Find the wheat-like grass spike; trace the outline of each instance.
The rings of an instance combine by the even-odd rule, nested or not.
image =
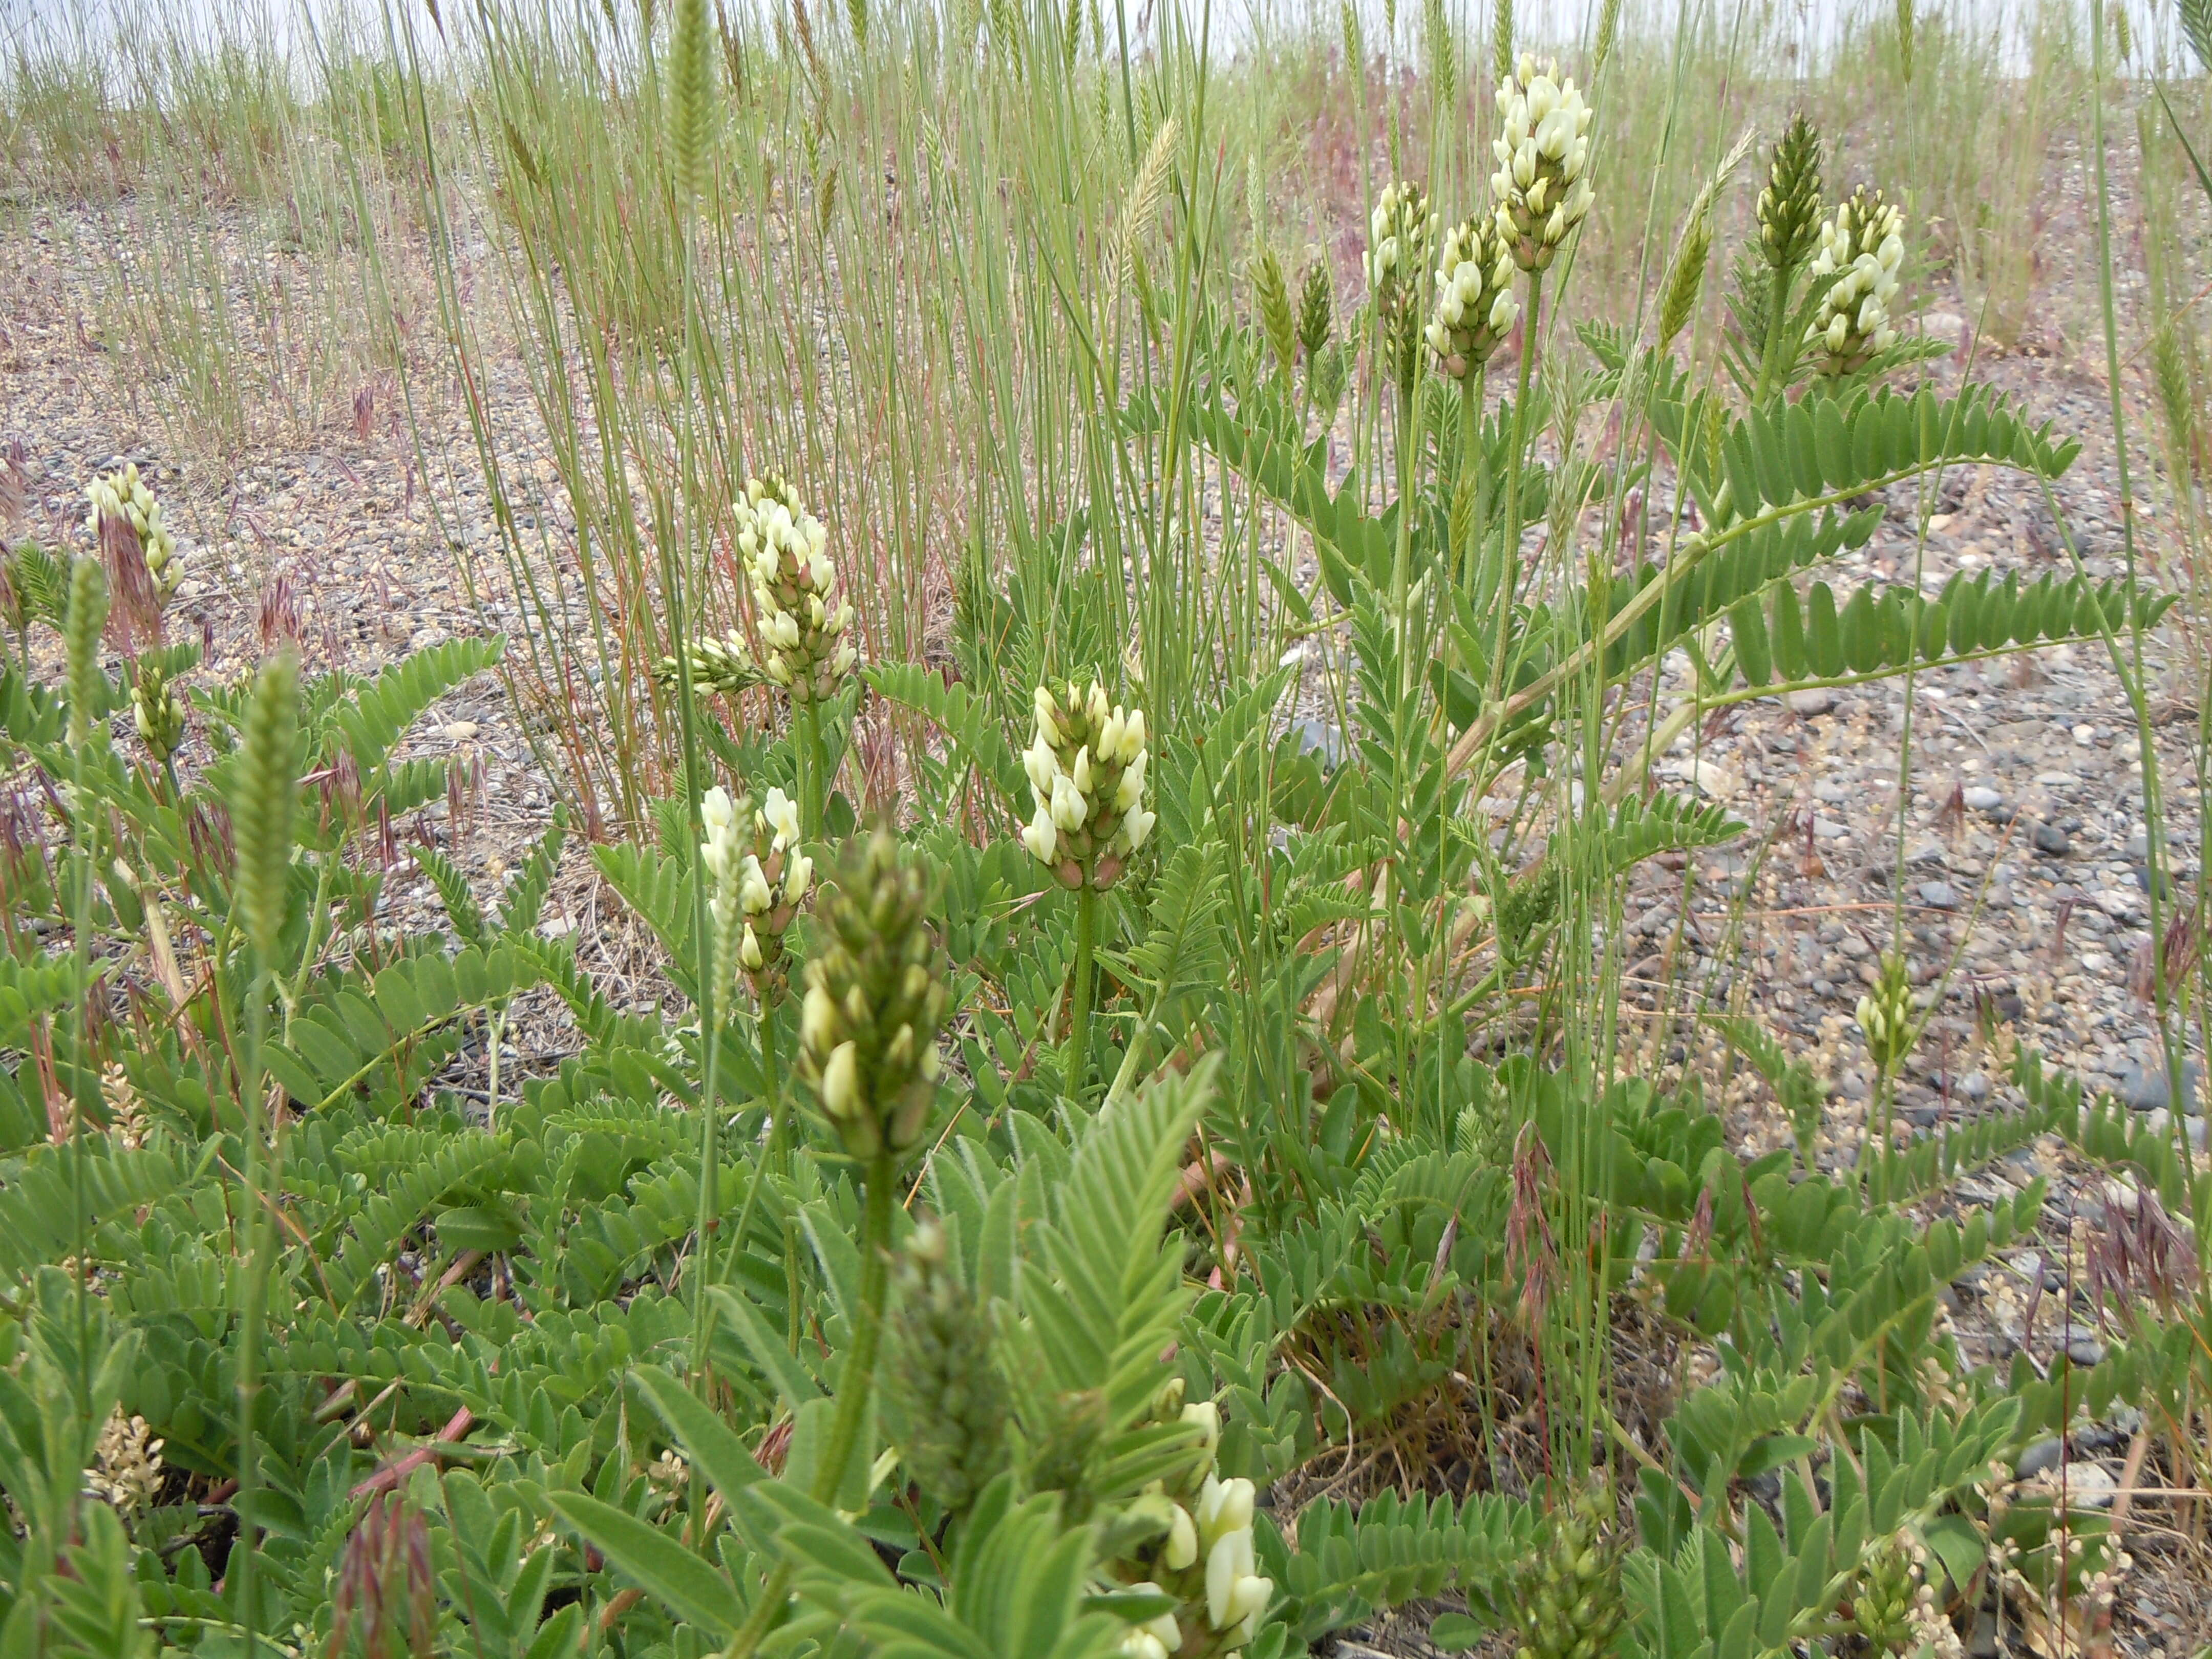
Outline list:
[[[101,688],[99,646],[108,609],[108,591],[104,572],[96,558],[79,557],[72,566],[64,629],[67,653],[68,714],[67,734],[70,746],[80,749],[93,739],[96,729],[104,736],[106,727],[94,717]]]
[[[283,924],[297,782],[297,735],[296,659],[287,650],[264,663],[251,690],[231,806],[237,857],[236,896],[247,938],[265,961],[273,952]]]

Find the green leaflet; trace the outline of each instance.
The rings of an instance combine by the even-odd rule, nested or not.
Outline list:
[[[734,1633],[743,1617],[743,1608],[726,1577],[695,1553],[641,1520],[598,1498],[582,1493],[550,1493],[546,1502],[574,1532],[600,1550],[615,1565],[689,1622],[696,1623],[720,1639]]]
[[[1773,583],[1764,599],[1741,599],[1728,608],[1738,674],[1751,689],[1875,675],[1903,669],[1915,660],[1928,663],[2065,640],[2097,638],[2102,625],[2154,627],[2177,599],[2114,579],[2100,585],[2048,574],[2025,589],[2014,574],[1999,582],[1987,571],[1972,580],[1956,575],[1932,599],[1901,585],[1863,584],[1842,599],[1825,580],[1808,584],[1803,603],[1786,580]]]

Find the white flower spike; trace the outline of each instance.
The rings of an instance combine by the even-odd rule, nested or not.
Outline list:
[[[1143,807],[1148,757],[1143,712],[1113,704],[1100,681],[1087,685],[1039,686],[1034,694],[1035,737],[1022,757],[1036,811],[1019,836],[1026,849],[1070,888],[1111,886],[1148,834],[1154,819]]]
[[[1595,196],[1588,173],[1592,111],[1571,78],[1559,78],[1556,63],[1524,54],[1500,82],[1495,99],[1502,130],[1492,146],[1497,169],[1492,176],[1497,236],[1514,263],[1525,271],[1540,272],[1548,268],[1566,236],[1587,216]]]

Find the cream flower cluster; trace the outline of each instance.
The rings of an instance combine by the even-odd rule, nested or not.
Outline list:
[[[1426,193],[1417,185],[1400,180],[1386,186],[1371,212],[1370,244],[1364,258],[1364,273],[1379,306],[1401,290],[1409,290],[1428,263],[1441,220],[1431,209]]]
[[[1034,695],[1035,737],[1022,759],[1033,792],[1035,814],[1020,833],[1024,845],[1068,888],[1109,888],[1148,837],[1156,817],[1144,805],[1148,754],[1144,713],[1109,704],[1102,685],[1094,680],[1085,695],[1070,682],[1057,697],[1049,687],[1039,686]]]
[[[1477,214],[1456,225],[1445,239],[1436,274],[1437,300],[1425,336],[1443,374],[1461,380],[1488,361],[1517,318],[1517,305],[1512,292],[1513,259],[1492,216]]]
[[[750,580],[763,651],[762,671],[766,679],[786,689],[796,702],[820,702],[832,696],[855,664],[856,651],[848,636],[854,616],[851,602],[838,592],[836,568],[826,554],[827,529],[801,506],[788,483],[775,477],[750,480],[736,507],[739,550]]]
[[[1900,952],[1884,952],[1872,990],[1859,999],[1855,1012],[1869,1056],[1880,1071],[1889,1073],[1909,1054],[1917,1037],[1908,963]]]
[[[157,596],[165,600],[173,592],[183,577],[183,563],[176,550],[173,538],[164,525],[161,507],[141,477],[135,463],[127,465],[121,472],[100,475],[86,489],[89,507],[86,530],[97,541],[103,534],[103,520],[113,520],[128,525],[137,540]]]
[[[1550,265],[1559,246],[1589,210],[1595,195],[1588,177],[1589,108],[1571,77],[1560,79],[1555,62],[1523,53],[1512,73],[1500,80],[1495,104],[1504,128],[1492,148],[1498,167],[1491,179],[1499,232],[1517,264],[1525,270],[1541,271]]]
[[[707,837],[701,846],[702,864],[715,887],[709,904],[715,927],[717,971],[726,983],[746,982],[761,1000],[781,981],[785,969],[784,934],[812,884],[812,860],[799,850],[799,830],[797,807],[779,787],[769,790],[764,806],[755,810],[749,796],[734,800],[718,785],[705,793],[701,811]]]
[[[741,636],[732,632],[720,639],[708,637],[690,647],[691,682],[695,693],[732,695],[761,683],[765,677]],[[655,680],[672,691],[678,684],[678,665],[675,656],[665,657],[655,670]]]
[[[1175,1613],[1167,1613],[1133,1629],[1122,1639],[1121,1652],[1133,1659],[1167,1659],[1173,1654],[1228,1655],[1253,1642],[1274,1592],[1272,1580],[1256,1573],[1253,1535],[1255,1491],[1250,1480],[1221,1480],[1209,1468],[1191,1504],[1168,1500],[1168,1528],[1151,1567],[1164,1579],[1137,1581],[1127,1587],[1195,1601],[1201,1583],[1206,1634],[1198,1642],[1188,1644]],[[1180,1420],[1200,1430],[1202,1451],[1209,1466],[1221,1431],[1218,1406],[1206,1401],[1183,1406]]]
[[[1805,339],[1819,356],[1818,371],[1832,376],[1851,373],[1895,342],[1888,308],[1897,292],[1904,252],[1902,210],[1883,200],[1880,191],[1862,189],[1838,206],[1834,216],[1820,226],[1819,249],[1810,270],[1815,280],[1832,276]]]

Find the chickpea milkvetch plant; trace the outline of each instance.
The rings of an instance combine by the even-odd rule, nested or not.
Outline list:
[[[1047,1655],[1275,1658],[1410,1602],[1447,1649],[1510,1631],[1527,1659],[1946,1651],[1983,1609],[2043,1608],[2054,1652],[2079,1650],[2126,1565],[2110,1521],[2013,1476],[2022,1446],[2127,1400],[2186,1430],[2207,1380],[2191,1324],[2148,1315],[2097,1364],[1973,1368],[1937,1318],[1938,1292],[2033,1226],[2041,1192],[1932,1214],[1955,1177],[2054,1131],[2195,1214],[2203,1176],[2021,1050],[2017,1104],[1920,1139],[1826,1147],[1810,1074],[1747,1019],[1725,1034],[1808,1118],[1795,1146],[1741,1153],[1695,1082],[1650,1078],[1619,1036],[1618,884],[1639,861],[1731,842],[1745,826],[1647,784],[1651,757],[1716,708],[2153,624],[2165,599],[2127,582],[1834,583],[1816,569],[1867,540],[1898,487],[1971,463],[2057,477],[2075,450],[1978,385],[1906,386],[1929,349],[1896,327],[1907,222],[1869,191],[1830,206],[1811,123],[1784,129],[1735,265],[1717,376],[1674,356],[1700,296],[1733,157],[1698,196],[1664,281],[1658,323],[1566,325],[1582,231],[1626,190],[1604,174],[1604,54],[1586,84],[1506,47],[1472,151],[1495,161],[1486,196],[1441,206],[1401,179],[1373,208],[1364,298],[1341,317],[1326,268],[1291,289],[1270,249],[1241,324],[1208,195],[1195,54],[1145,64],[994,13],[985,73],[1132,170],[1110,235],[1035,201],[1031,396],[1070,404],[1053,495],[1018,453],[981,474],[979,527],[952,575],[949,665],[876,658],[861,532],[722,450],[709,181],[731,165],[715,66],[747,61],[690,0],[647,55],[677,224],[638,224],[624,327],[668,403],[618,431],[650,459],[641,497],[592,520],[627,550],[672,752],[639,767],[589,861],[655,943],[669,1012],[622,996],[538,920],[566,840],[558,818],[490,914],[455,861],[419,848],[448,929],[398,935],[379,908],[399,822],[445,792],[445,762],[396,758],[402,733],[501,645],[455,641],[366,678],[271,660],[246,686],[193,684],[194,651],[112,633],[101,564],[11,549],[9,591],[64,642],[61,689],[7,669],[0,729],[44,816],[0,826],[8,953],[0,965],[0,1640],[23,1652]],[[1710,1362],[1635,1423],[1613,1363],[1617,1320]],[[574,1048],[509,1091],[492,1064],[511,999],[557,1000]],[[1860,1016],[1885,1077],[1911,1053],[1923,1015],[1895,952]],[[1342,753],[1312,754],[1285,725],[1303,667],[1344,712]],[[902,770],[861,811],[862,714],[893,732]],[[905,23],[854,9],[854,74]],[[1250,536],[1206,545],[1200,479]],[[1340,416],[1359,437],[1347,475],[1324,440]]]

